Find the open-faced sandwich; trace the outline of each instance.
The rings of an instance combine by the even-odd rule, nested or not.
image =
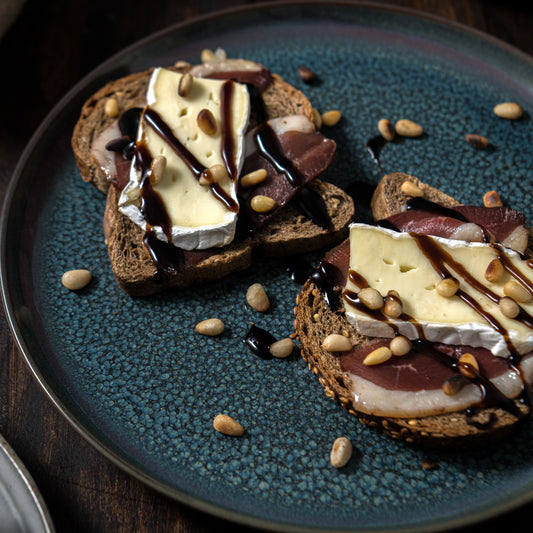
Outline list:
[[[350,197],[334,185],[317,179],[331,164],[336,154],[336,143],[317,130],[313,118],[316,112],[304,94],[258,63],[241,59],[228,59],[220,50],[198,65],[181,64],[129,75],[108,84],[89,98],[83,107],[72,137],[72,146],[82,178],[107,194],[104,222],[104,232],[115,277],[120,287],[131,296],[147,295],[171,288],[184,287],[216,279],[250,266],[254,252],[270,255],[297,254],[336,244],[345,238],[354,214],[353,202]]]
[[[373,225],[355,223],[351,225],[349,238],[326,255],[299,294],[295,311],[295,327],[303,356],[329,396],[337,401],[366,424],[377,426],[393,437],[430,446],[457,447],[474,445],[505,435],[530,413],[529,395],[533,381],[533,264],[529,241],[529,232],[522,214],[506,207],[467,206],[411,176],[395,172],[382,178],[372,198]]]

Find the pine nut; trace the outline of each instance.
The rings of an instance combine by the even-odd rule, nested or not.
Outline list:
[[[404,336],[400,335],[395,337],[390,341],[389,348],[391,351],[392,355],[399,356],[405,355],[411,350],[412,344],[410,340]]]
[[[300,65],[297,70],[298,74],[303,81],[307,83],[314,81],[316,77],[315,74],[308,66],[304,65]]]
[[[152,161],[151,166],[151,172],[150,181],[153,185],[160,183],[161,180],[165,172],[167,164],[167,160],[165,156],[161,155],[157,155]]]
[[[320,130],[322,126],[322,118],[320,113],[316,108],[312,108],[312,119],[315,126],[317,130]]]
[[[485,272],[485,278],[491,282],[496,283],[502,280],[505,272],[505,270],[501,262],[498,258],[494,258],[489,264]]]
[[[119,112],[119,108],[117,100],[114,98],[108,98],[105,103],[104,107],[104,111],[105,113],[108,117],[113,118],[117,116]]]
[[[294,341],[290,338],[286,338],[275,342],[271,345],[270,344],[269,350],[272,355],[277,358],[285,358],[289,357],[292,353],[294,348]]]
[[[392,291],[389,291],[386,297],[383,311],[386,315],[392,318],[398,318],[403,312],[403,305],[400,298],[392,293]]]
[[[267,294],[263,286],[259,283],[254,283],[247,289],[246,298],[249,305],[254,309],[260,312],[265,312],[269,309],[270,305],[269,299]]]
[[[208,63],[213,61],[217,58],[216,57],[215,53],[210,49],[203,49],[201,53],[201,62],[204,63]]]
[[[445,380],[442,386],[442,389],[445,394],[449,396],[453,396],[459,393],[464,387],[466,383],[464,376],[461,374],[457,374]]]
[[[459,359],[459,370],[461,374],[470,379],[473,379],[477,377],[479,370],[479,365],[477,361],[474,356],[470,353],[464,353]]]
[[[513,280],[507,282],[504,286],[503,291],[505,295],[520,303],[529,303],[533,300],[533,296],[530,291],[523,286],[519,283]]]
[[[504,297],[499,300],[499,306],[501,313],[505,316],[509,318],[515,318],[520,312],[520,308],[516,302],[512,298],[508,297]]]
[[[485,207],[498,207],[503,206],[503,204],[498,193],[496,191],[492,190],[493,191],[489,191],[484,195],[483,200]]]
[[[512,102],[506,102],[498,104],[494,108],[494,113],[498,116],[505,119],[514,120],[518,119],[522,116],[523,112],[522,108],[519,104]]]
[[[222,181],[229,176],[226,167],[221,164],[217,164],[203,171],[199,180],[200,184],[205,186],[209,185],[213,183],[218,183]]]
[[[330,334],[323,340],[322,344],[322,348],[328,351],[333,352],[338,352],[347,351],[352,348],[352,344],[350,340],[346,337],[342,335],[338,334]]]
[[[193,82],[193,76],[188,72],[183,74],[178,84],[178,92],[179,96],[184,98],[188,96],[192,90]]]
[[[467,134],[465,138],[468,143],[472,146],[477,149],[483,149],[487,148],[488,144],[488,140],[486,137],[476,134]]]
[[[331,450],[330,457],[330,461],[333,467],[337,468],[341,468],[347,464],[351,457],[353,452],[351,441],[345,437],[338,437],[334,442]]]
[[[251,208],[255,211],[259,213],[266,213],[273,210],[276,205],[275,200],[267,196],[261,195],[256,195],[251,200]]]
[[[385,362],[390,359],[392,355],[392,351],[387,346],[383,346],[374,350],[367,355],[363,361],[363,364],[369,366],[381,364]]]
[[[357,296],[359,299],[368,309],[375,310],[381,309],[384,305],[384,301],[382,296],[379,291],[371,287],[367,287],[360,290]]]
[[[340,121],[341,117],[341,113],[337,110],[331,110],[326,112],[321,115],[321,119],[322,125],[329,127],[331,127],[335,125]]]
[[[216,120],[212,112],[208,109],[204,108],[198,113],[197,118],[197,122],[198,126],[206,135],[213,136],[217,131],[217,125]]]
[[[254,186],[260,183],[266,179],[267,175],[267,171],[264,169],[259,169],[246,174],[240,178],[240,187],[246,188]]]
[[[408,180],[406,180],[402,183],[401,188],[401,190],[405,195],[415,197],[423,197],[424,193],[420,187],[416,184]]]
[[[391,122],[387,119],[380,119],[378,123],[377,127],[380,134],[388,141],[392,141],[395,136],[395,132],[394,127]]]
[[[395,130],[397,134],[402,136],[409,137],[420,137],[423,133],[423,128],[418,124],[410,120],[406,119],[399,119],[395,124]]]
[[[244,429],[242,425],[234,419],[228,415],[223,414],[219,414],[214,418],[213,422],[213,426],[215,430],[226,435],[231,436],[240,436],[244,434]]]
[[[183,60],[178,60],[174,65],[175,68],[179,70],[184,70],[190,67],[192,65],[188,62]]]
[[[90,271],[86,269],[73,269],[75,270],[66,271],[62,276],[61,280],[63,285],[68,289],[74,291],[79,290],[83,288],[88,285],[92,278]]]
[[[223,321],[217,318],[211,318],[202,321],[195,325],[195,329],[198,333],[207,336],[217,336],[223,333],[225,327]]]
[[[446,298],[450,298],[456,294],[459,287],[459,283],[456,279],[452,278],[446,278],[439,282],[436,286],[436,290],[439,295]]]

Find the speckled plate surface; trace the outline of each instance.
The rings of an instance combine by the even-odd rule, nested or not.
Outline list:
[[[520,52],[478,33],[410,12],[369,5],[329,3],[265,6],[212,16],[166,30],[136,44],[99,67],[67,95],[36,132],[14,175],[2,219],[2,290],[10,322],[23,354],[37,379],[66,418],[107,457],[155,489],[194,507],[239,522],[275,530],[356,531],[433,531],[468,524],[533,499],[533,424],[529,422],[504,444],[465,454],[428,452],[395,441],[363,426],[325,396],[319,383],[296,353],[287,360],[261,360],[241,342],[251,321],[281,338],[292,333],[292,310],[300,287],[289,278],[283,261],[261,261],[248,271],[200,288],[138,300],[130,299],[115,286],[102,235],[103,195],[81,181],[68,142],[83,100],[107,80],[152,66],[172,64],[178,59],[197,61],[202,48],[224,47],[229,55],[258,60],[307,93],[318,110],[341,109],[344,118],[326,133],[338,142],[338,157],[325,177],[345,188],[359,182],[359,219],[367,219],[367,193],[381,176],[365,147],[380,118],[412,118],[424,126],[424,137],[391,142],[381,153],[383,170],[413,173],[466,203],[480,203],[486,189],[498,189],[505,203],[524,211],[532,221],[533,61]],[[247,307],[243,296],[249,283],[263,282],[272,298],[272,309],[264,316]],[[356,451],[348,466],[337,471],[328,464],[332,441],[341,434],[351,438]],[[88,267],[95,275],[89,287],[76,294],[63,289],[59,278],[66,269]],[[232,415],[247,428],[242,438],[228,438],[213,431],[212,418],[221,411]],[[195,335],[194,324],[209,316],[221,316],[228,326],[222,337],[213,339]],[[491,112],[497,102],[519,101],[527,112],[517,123],[500,119]],[[295,71],[302,62],[314,68],[322,83],[306,87]],[[463,138],[473,132],[489,137],[489,150],[474,150]],[[425,471],[420,464],[428,455],[439,467]]]

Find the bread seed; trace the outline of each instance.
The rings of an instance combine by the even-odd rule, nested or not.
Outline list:
[[[337,110],[331,110],[326,112],[321,115],[321,119],[322,125],[330,127],[335,125],[340,121],[341,117],[341,113]]]
[[[217,318],[211,318],[202,321],[195,325],[195,329],[198,333],[207,336],[217,336],[223,333],[225,327],[223,321]]]
[[[485,277],[489,282],[496,283],[502,280],[503,276],[504,276],[505,270],[501,262],[498,258],[494,258],[489,264],[485,272]]]
[[[408,180],[406,180],[402,183],[401,188],[401,190],[405,195],[415,197],[423,197],[424,193],[420,187],[416,184]]]
[[[260,312],[265,312],[269,309],[270,305],[269,299],[267,294],[263,286],[259,283],[253,283],[248,289],[246,295],[246,299],[249,305],[254,309]]]
[[[186,73],[182,75],[178,85],[178,92],[179,96],[184,98],[188,96],[192,90],[193,82],[193,77],[190,73]]]
[[[375,310],[381,309],[384,305],[384,301],[382,296],[379,291],[371,287],[367,287],[360,290],[357,296],[359,299],[368,309]]]
[[[520,308],[516,302],[512,298],[508,297],[504,297],[499,300],[499,308],[503,315],[509,318],[515,318],[520,313]]]
[[[529,303],[533,300],[533,296],[530,291],[523,286],[519,283],[513,280],[507,282],[504,286],[503,291],[505,295],[520,303]]]
[[[117,100],[114,98],[108,98],[105,103],[104,110],[105,113],[108,117],[113,118],[117,116],[119,112],[119,108]]]
[[[334,442],[331,450],[330,457],[330,461],[333,467],[337,468],[341,468],[347,464],[351,457],[353,452],[351,441],[345,437],[338,437]]]
[[[515,120],[520,118],[523,114],[523,110],[519,104],[512,102],[505,102],[499,104],[494,107],[494,112],[497,116],[511,120]]]
[[[322,347],[326,350],[332,352],[340,352],[349,350],[352,348],[352,344],[350,340],[346,337],[342,335],[338,334],[330,334],[324,339],[322,343]]]
[[[215,430],[226,435],[231,436],[240,436],[244,434],[244,429],[242,425],[234,419],[228,415],[223,414],[219,414],[214,418],[213,422],[213,426]]]
[[[392,355],[392,351],[387,346],[383,346],[374,350],[367,355],[363,361],[363,364],[369,366],[381,364],[385,362],[390,359]]]
[[[197,122],[198,126],[206,135],[213,136],[217,131],[217,125],[216,120],[212,112],[208,109],[204,108],[198,113],[197,118]]]
[[[442,386],[442,389],[445,394],[449,396],[453,396],[459,393],[464,387],[466,383],[464,376],[460,374],[457,374],[445,380]]]
[[[485,149],[488,145],[488,140],[486,137],[476,134],[467,134],[465,138],[468,143],[472,146],[477,149]]]
[[[484,195],[483,200],[485,207],[498,207],[503,206],[503,204],[498,193],[496,191],[492,190],[493,191],[489,191]]]
[[[266,179],[267,175],[267,171],[264,169],[259,169],[246,174],[240,178],[240,183],[241,187],[246,188],[254,186],[260,183]]]
[[[396,122],[395,126],[395,130],[397,134],[402,136],[409,137],[420,137],[423,133],[423,128],[418,124],[410,120],[406,119],[401,119]]]
[[[255,211],[259,213],[266,213],[274,209],[276,205],[275,200],[267,196],[261,195],[256,195],[251,200],[251,208]]]
[[[400,335],[393,338],[390,343],[389,348],[394,356],[401,356],[407,354],[411,350],[412,344],[410,340],[404,336]]]
[[[161,180],[165,172],[167,164],[167,160],[165,156],[159,155],[152,160],[150,182],[154,185],[160,183]]]
[[[271,346],[270,344],[269,350],[272,355],[277,358],[287,358],[292,354],[294,346],[294,341],[290,338],[286,338],[275,342]]]
[[[75,291],[83,288],[88,285],[92,278],[90,271],[85,269],[76,269],[65,272],[62,276],[61,282],[67,289]]]
[[[436,290],[439,295],[448,298],[450,298],[456,294],[459,287],[459,283],[457,279],[451,278],[445,278],[439,282],[436,286]]]
[[[380,119],[378,123],[377,127],[380,134],[388,141],[392,141],[395,136],[395,131],[393,126],[389,119]]]

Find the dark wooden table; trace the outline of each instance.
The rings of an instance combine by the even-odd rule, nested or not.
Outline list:
[[[18,352],[2,312],[0,322],[0,430],[30,471],[45,499],[57,531],[100,532],[116,531],[211,532],[229,526],[225,522],[168,499],[120,470],[93,449],[56,410],[36,383]],[[1,90],[3,94],[0,127],[0,192],[2,200],[18,158],[38,124],[66,91],[107,57],[139,39],[170,24],[218,9],[253,3],[245,0],[68,0],[27,0],[19,16],[0,42],[0,62],[3,72]],[[417,9],[474,27],[499,38],[533,56],[533,8],[531,2],[506,0],[390,0],[383,2]],[[533,503],[491,520],[490,524],[502,529],[530,525]],[[463,529],[463,533],[486,530],[487,523]],[[232,531],[249,532],[254,531],[244,526],[230,525]]]

